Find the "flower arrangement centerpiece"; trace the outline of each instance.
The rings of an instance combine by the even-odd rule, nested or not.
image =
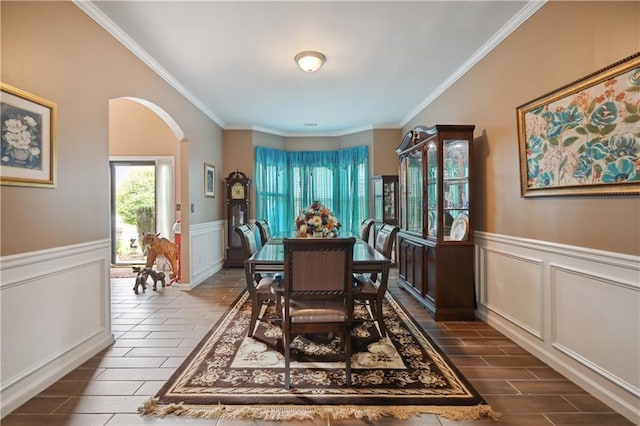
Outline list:
[[[295,230],[298,237],[304,238],[308,237],[323,238],[337,238],[341,224],[331,211],[318,201],[314,201],[310,206],[300,212],[295,221]]]

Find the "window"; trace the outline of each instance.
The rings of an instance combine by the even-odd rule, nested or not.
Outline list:
[[[255,182],[256,188],[256,217],[267,219],[274,233],[283,233],[292,229],[295,217],[313,201],[319,201],[332,210],[341,223],[343,232],[357,232],[360,223],[368,214],[368,148],[364,146],[336,151],[310,152],[289,152],[260,147],[256,148]]]

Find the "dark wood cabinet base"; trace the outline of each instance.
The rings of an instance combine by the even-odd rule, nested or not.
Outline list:
[[[436,321],[467,321],[475,319],[475,299],[473,266],[474,246],[438,246],[429,241],[400,232],[398,236],[399,257],[398,268],[399,275],[398,283],[401,288],[407,291],[430,312]]]

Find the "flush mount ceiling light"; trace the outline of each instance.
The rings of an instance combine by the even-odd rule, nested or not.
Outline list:
[[[322,53],[314,51],[306,51],[298,53],[295,57],[295,61],[303,71],[308,72],[314,72],[318,70],[324,63],[326,61],[326,57]]]

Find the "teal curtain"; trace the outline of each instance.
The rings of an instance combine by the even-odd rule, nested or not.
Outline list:
[[[355,148],[342,150],[338,151],[338,161],[339,169],[337,197],[339,201],[339,206],[335,209],[341,212],[340,219],[344,227],[351,232],[358,234],[360,223],[369,216],[368,211],[368,184],[369,180],[368,169],[368,146],[361,146]]]
[[[368,146],[361,146],[337,151],[314,151],[290,152],[261,147],[256,148],[255,178],[256,192],[256,217],[266,219],[269,223],[273,233],[284,233],[293,229],[294,220],[300,211],[315,201],[321,202],[331,210],[341,223],[343,236],[351,232],[357,233],[361,221],[368,216]]]
[[[256,193],[256,218],[267,220],[269,224],[272,233],[279,233],[287,230],[294,219],[293,215],[289,208],[290,190],[289,177],[286,152],[269,148],[257,147],[256,151],[255,172],[254,170]]]

